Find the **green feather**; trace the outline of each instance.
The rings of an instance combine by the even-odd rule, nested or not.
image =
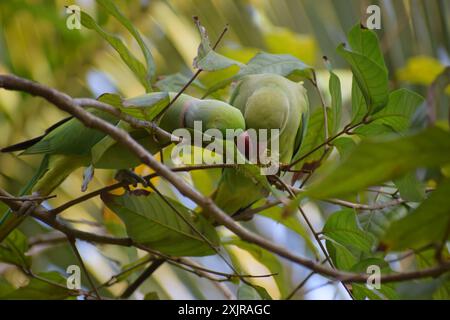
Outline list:
[[[86,128],[79,120],[73,118],[50,132],[40,141],[35,144],[24,151],[23,154],[54,154],[77,155],[88,155],[92,147],[102,139],[106,134],[95,129]],[[117,118],[107,113],[95,110],[91,113],[97,116],[104,120],[114,124],[118,122]]]
[[[230,103],[243,113],[247,129],[279,129],[279,150],[281,163],[289,163],[294,155],[299,152],[306,129],[309,111],[308,98],[302,84],[291,81],[278,75],[268,74],[245,76],[237,85],[231,95]],[[226,168],[223,173],[217,189],[213,196],[214,201],[228,214],[232,215],[248,207],[266,195],[263,187],[236,169]]]

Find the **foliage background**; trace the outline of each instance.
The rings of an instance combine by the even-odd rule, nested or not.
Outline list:
[[[382,29],[377,31],[388,68],[391,73],[391,88],[408,87],[426,97],[427,87],[450,61],[448,54],[450,50],[450,2],[444,0],[428,1],[413,0],[391,1],[325,0],[320,1],[270,0],[218,0],[132,1],[116,1],[124,13],[144,36],[154,55],[159,76],[181,72],[188,75],[193,72],[192,63],[200,38],[190,17],[198,16],[209,32],[211,39],[216,39],[227,22],[231,27],[218,52],[245,63],[259,50],[275,53],[289,53],[318,69],[319,86],[327,93],[328,75],[321,57],[325,55],[330,59],[342,83],[344,118],[349,119],[351,74],[346,64],[336,53],[335,48],[345,40],[345,34],[355,23],[366,19],[365,10],[369,4],[379,4],[382,9]],[[59,89],[75,97],[95,97],[104,92],[117,92],[128,98],[143,93],[143,88],[113,50],[93,32],[85,29],[79,31],[67,30],[65,22],[67,1],[23,0],[12,0],[0,2],[0,72],[17,74]],[[0,94],[0,147],[39,135],[49,126],[61,118],[64,114],[43,101],[24,94],[2,90]],[[185,299],[223,298],[222,294],[208,281],[164,264],[145,284],[138,295],[156,291],[161,298]],[[100,252],[88,243],[80,243],[79,248],[90,270],[99,283],[106,281],[124,265],[129,264],[138,254],[135,250],[104,246]],[[39,163],[39,157],[20,157],[3,153],[0,157],[0,186],[14,194],[26,183]],[[305,256],[313,256],[302,237],[269,219],[259,216],[245,226]],[[83,230],[96,231],[103,222],[117,223],[114,216],[103,208],[99,199],[73,207],[62,215],[72,221],[74,226]],[[64,272],[66,264],[77,263],[67,244],[59,244],[56,250],[32,249],[33,265],[37,272],[53,270]],[[274,298],[281,298],[282,291],[288,292],[307,275],[309,271],[277,258],[274,263],[282,263],[285,280],[281,288],[270,278],[258,279],[254,282],[263,285]],[[338,283],[320,287],[327,280],[315,275],[295,298],[347,299],[346,293]],[[74,2],[94,17],[105,29],[121,35],[133,53],[140,55],[138,46],[119,24],[97,9],[95,1],[82,0]],[[49,204],[56,206],[81,194],[80,190],[82,171],[66,180]],[[245,270],[255,274],[271,272],[246,251],[234,247],[232,251]],[[329,213],[336,211],[336,206],[309,203],[305,208],[317,229],[321,229]],[[197,187],[207,195],[213,188],[213,181],[210,176],[199,172],[184,177],[189,180],[194,179]],[[90,186],[92,190],[112,181],[111,172],[98,172]],[[23,275],[17,270],[0,264],[0,273],[17,282],[23,281]],[[439,102],[438,119],[447,119],[449,99],[444,94]],[[29,218],[22,228],[25,233],[31,235],[42,229],[40,225]],[[217,269],[224,268],[216,257],[198,259],[206,265]],[[108,288],[111,295],[120,293],[126,285],[125,281]],[[207,86],[218,79],[205,73],[199,79]],[[310,94],[312,108],[319,107],[319,98],[314,94]],[[411,258],[401,261],[403,269],[415,262]],[[170,187],[161,185],[166,193],[178,196]],[[227,99],[228,90],[218,92],[218,97]],[[196,89],[189,89],[190,94],[197,95]],[[141,173],[147,172],[148,168],[140,167]]]

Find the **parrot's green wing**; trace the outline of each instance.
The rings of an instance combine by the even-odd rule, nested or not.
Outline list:
[[[236,86],[231,96],[230,103],[243,112],[247,129],[279,129],[279,135],[273,138],[279,138],[279,163],[289,163],[294,155],[298,153],[306,130],[309,108],[306,92],[302,84],[291,81],[278,75],[268,74],[245,76]],[[236,169],[228,168],[224,170],[216,192],[212,195],[214,200],[223,210],[232,215],[248,207],[265,195],[267,191],[255,180],[244,175]]]
[[[22,154],[53,154],[76,155],[89,155],[91,148],[105,136],[105,133],[98,130],[85,127],[79,120],[72,118],[48,133],[38,142],[25,150]],[[104,112],[95,110],[91,113],[110,123],[115,124],[118,122],[118,118]]]

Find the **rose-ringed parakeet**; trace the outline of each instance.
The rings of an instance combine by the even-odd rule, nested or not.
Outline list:
[[[279,163],[289,163],[298,152],[306,129],[309,112],[309,104],[305,89],[301,83],[294,82],[281,76],[272,74],[248,75],[238,83],[233,92],[229,103],[243,112],[247,129],[279,129]],[[250,206],[258,200],[267,195],[267,191],[254,179],[245,175],[240,169],[230,168],[223,169],[221,180],[213,196],[215,203],[229,214],[233,215]],[[249,139],[244,133],[240,138]]]
[[[74,118],[67,118],[50,127],[42,136],[8,147],[1,149],[2,153],[23,150],[22,154],[43,154],[44,158],[38,171],[21,193],[23,195],[31,193],[41,196],[49,195],[53,190],[61,184],[68,175],[78,168],[91,165],[96,168],[107,169],[123,169],[132,168],[140,164],[140,160],[125,147],[112,139],[103,132],[85,127],[80,121]],[[245,129],[245,123],[241,112],[237,109],[224,102],[216,100],[201,100],[182,94],[167,110],[159,121],[159,126],[169,132],[179,128],[194,129],[194,121],[202,121],[203,130],[214,128],[218,129],[224,133],[226,129]],[[171,142],[166,138],[157,140],[145,129],[135,129],[107,113],[97,110],[88,110],[95,115],[112,124],[117,125],[128,131],[131,136],[151,153],[155,154]],[[0,242],[20,223],[23,217],[6,212],[0,222]],[[146,101],[152,101],[152,93],[127,100],[130,104],[145,107]],[[169,93],[170,100],[175,97],[175,93]],[[100,148],[101,152],[92,152]]]

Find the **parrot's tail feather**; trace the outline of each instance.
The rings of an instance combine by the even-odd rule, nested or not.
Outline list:
[[[12,145],[0,149],[1,152],[6,153],[24,150],[32,146],[43,139],[45,136],[46,135],[41,135],[41,136],[28,140]]]
[[[40,141],[48,134],[55,129],[71,119],[72,119],[72,117],[68,117],[59,121],[48,128],[46,129],[44,134],[40,136],[24,141],[18,143],[10,146],[5,147],[1,149],[0,148],[0,152],[6,153],[24,150],[32,146]]]

